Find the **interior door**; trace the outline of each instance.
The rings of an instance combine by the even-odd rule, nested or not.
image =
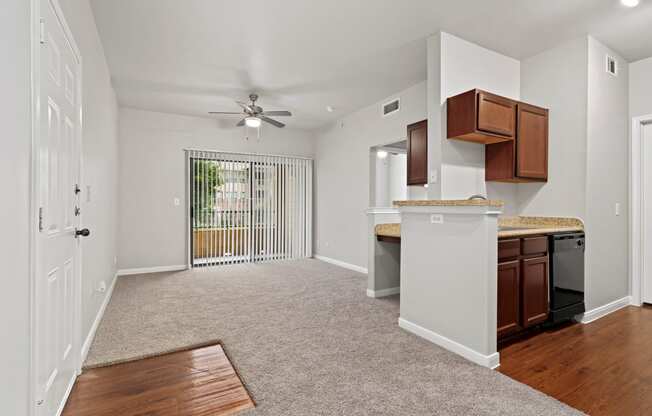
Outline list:
[[[35,327],[35,372],[36,378],[35,395],[38,415],[55,415],[63,406],[69,390],[74,382],[80,363],[80,335],[79,331],[80,295],[79,290],[80,248],[76,233],[80,218],[78,186],[80,177],[80,61],[71,46],[58,11],[50,0],[41,0],[40,9],[43,23],[39,65],[40,83],[40,123],[38,135],[38,200],[39,222],[36,242]]]
[[[642,301],[646,303],[652,303],[652,124],[647,124],[642,127],[642,143],[643,159],[642,163],[643,175],[643,210],[642,208],[644,241],[643,247],[642,294]]]

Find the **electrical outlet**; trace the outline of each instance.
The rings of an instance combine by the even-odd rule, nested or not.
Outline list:
[[[433,214],[430,216],[430,220],[432,224],[442,224],[444,223],[444,219],[442,214]]]
[[[429,182],[432,183],[437,183],[438,179],[438,171],[435,169],[434,169],[430,171],[430,177]]]
[[[104,293],[106,290],[106,285],[104,281],[101,281],[98,286],[97,289],[98,292],[100,293]]]

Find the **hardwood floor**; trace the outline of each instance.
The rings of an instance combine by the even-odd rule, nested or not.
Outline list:
[[[627,307],[587,325],[573,324],[560,329],[543,332],[500,349],[501,361],[500,372],[512,378],[524,383],[590,415],[652,415],[652,307]]]
[[[134,416],[138,415],[159,416],[211,416],[230,415],[242,410],[253,408],[254,404],[229,361],[220,345],[214,345],[193,350],[178,352],[138,361],[85,371],[77,380],[63,413],[64,416]]]

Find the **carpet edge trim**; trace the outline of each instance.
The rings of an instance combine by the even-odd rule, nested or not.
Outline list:
[[[224,351],[225,350],[220,339],[215,339],[211,340],[168,349],[162,351],[145,354],[127,358],[111,360],[90,365],[84,366],[82,370],[87,370],[106,367],[114,365],[127,363],[174,353],[215,345],[220,345]]]

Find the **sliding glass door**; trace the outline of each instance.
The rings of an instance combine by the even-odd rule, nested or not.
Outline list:
[[[194,267],[260,261],[312,257],[312,160],[299,158],[199,151],[188,151],[190,216],[189,227],[190,264]]]

